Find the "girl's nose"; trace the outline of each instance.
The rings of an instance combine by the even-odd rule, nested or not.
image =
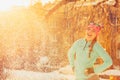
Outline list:
[[[93,31],[89,30],[88,33],[91,33]]]

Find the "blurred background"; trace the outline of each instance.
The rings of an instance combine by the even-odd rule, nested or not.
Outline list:
[[[69,64],[68,62],[67,55],[68,49],[69,49],[75,40],[82,38],[85,36],[85,29],[90,22],[95,22],[100,24],[104,27],[101,32],[99,37],[98,40],[113,59],[113,66],[110,68],[116,69],[120,69],[120,34],[120,13],[119,15],[120,9],[120,1],[118,0],[65,0],[5,0],[0,2],[0,63],[1,75],[4,69],[25,70],[32,71],[47,72],[51,72],[55,70],[57,70]],[[99,59],[97,63],[102,63],[101,59]]]

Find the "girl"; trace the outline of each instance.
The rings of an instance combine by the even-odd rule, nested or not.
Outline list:
[[[110,56],[108,54],[97,41],[97,37],[99,32],[100,32],[101,28],[101,26],[94,23],[90,23],[88,27],[87,28],[86,33],[86,37],[82,39],[80,39],[74,42],[74,43],[70,49],[69,48],[68,55],[68,59],[70,64],[72,68],[75,72],[76,78],[76,80],[89,80],[89,79],[91,76],[87,74],[86,73],[85,71],[89,69],[93,69],[93,73],[96,74],[100,73],[108,68],[112,65],[112,60]],[[103,64],[100,65],[95,67],[94,64],[95,63],[97,58],[99,58],[100,56],[103,60]],[[76,53],[76,60],[74,57]],[[94,80],[98,80],[96,79],[91,79]]]

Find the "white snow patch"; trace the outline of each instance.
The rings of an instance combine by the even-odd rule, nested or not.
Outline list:
[[[59,69],[59,73],[66,74],[68,74],[73,75],[74,73],[70,65],[68,65],[64,67]]]
[[[74,80],[75,79],[74,75],[68,75],[60,74],[60,73],[56,71],[48,73],[36,72],[31,71],[19,70],[12,70],[11,69],[10,74],[7,80]]]
[[[43,72],[35,72],[31,71],[19,70],[8,70],[9,74],[10,74],[6,80],[75,80],[75,77],[73,73],[71,75],[71,70],[70,66],[66,66],[66,67],[60,69],[56,71],[47,73]],[[120,76],[120,70],[108,70],[104,72],[99,75],[111,75]],[[102,80],[109,80],[107,79],[99,79]]]
[[[120,76],[120,70],[110,69],[112,70],[108,70],[102,73],[99,74],[101,75],[111,75],[116,76]]]
[[[45,64],[47,64],[49,60],[47,56],[42,56],[44,57],[40,57],[40,63],[44,65]]]

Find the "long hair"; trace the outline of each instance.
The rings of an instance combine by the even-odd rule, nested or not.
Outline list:
[[[88,52],[89,56],[88,57],[90,58],[91,53],[93,49],[94,45],[95,44],[97,40],[97,35],[92,41],[89,47],[89,54]]]

